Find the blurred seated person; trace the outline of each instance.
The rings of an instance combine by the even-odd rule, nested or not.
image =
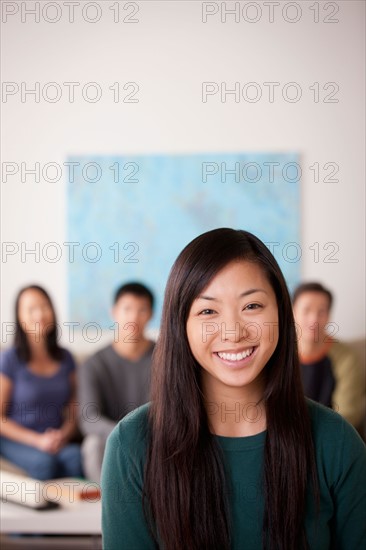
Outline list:
[[[81,453],[79,444],[69,442],[77,431],[76,390],[76,377],[74,360],[69,352],[59,346],[57,325],[55,313],[50,297],[44,289],[36,285],[24,287],[18,294],[15,306],[15,339],[13,347],[2,353],[0,363],[0,397],[1,413],[0,436],[0,455],[25,470],[30,477],[42,480],[64,477],[82,477]]]
[[[112,316],[118,326],[114,342],[103,348],[86,361],[79,370],[80,429],[85,437],[82,444],[82,453],[84,470],[87,478],[99,483],[106,439],[118,421],[131,411],[149,401],[151,359],[155,343],[144,336],[145,328],[152,316],[154,297],[150,290],[143,285],[135,282],[120,286],[115,295]]]
[[[316,281],[299,285],[293,295],[293,310],[298,332],[298,340],[300,363],[304,388],[306,396],[335,410],[349,421],[356,429],[360,429],[363,418],[365,403],[364,385],[361,366],[357,356],[349,346],[331,337],[327,331],[333,299],[331,292]]]

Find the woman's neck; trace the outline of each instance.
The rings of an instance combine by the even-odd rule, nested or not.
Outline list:
[[[219,386],[214,383],[204,385],[205,402],[210,430],[213,434],[229,437],[243,437],[255,435],[266,430],[266,411],[264,401],[259,402],[263,396],[263,385],[257,383],[255,387],[236,388]]]
[[[32,360],[43,359],[49,357],[49,354],[47,349],[46,340],[43,338],[38,339],[28,336],[27,340],[30,350]]]

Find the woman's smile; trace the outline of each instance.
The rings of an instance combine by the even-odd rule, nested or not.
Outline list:
[[[240,368],[250,364],[252,360],[255,356],[258,346],[251,346],[240,351],[230,350],[217,352],[213,352],[213,356],[223,363],[231,368]]]

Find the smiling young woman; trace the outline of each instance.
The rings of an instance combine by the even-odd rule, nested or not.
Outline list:
[[[263,548],[289,550],[310,548],[320,550],[333,547],[346,550],[358,550],[366,541],[363,515],[366,502],[366,448],[355,430],[337,414],[304,397],[300,374],[292,306],[284,278],[274,257],[260,240],[248,232],[224,228],[211,231],[196,238],[182,251],[172,268],[166,289],[160,333],[153,360],[152,402],[123,418],[108,440],[102,475],[103,539],[105,549],[147,550],[151,548],[200,550],[257,549]]]

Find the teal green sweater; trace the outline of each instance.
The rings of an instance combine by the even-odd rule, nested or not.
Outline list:
[[[337,413],[307,398],[312,424],[320,489],[320,514],[316,533],[314,533],[314,518],[315,512],[312,499],[308,490],[305,519],[305,526],[310,550],[338,549],[343,550],[360,550],[366,547],[366,447],[355,429]],[[149,534],[142,508],[143,469],[146,452],[146,433],[148,405],[143,405],[120,421],[108,438],[102,473],[102,519],[103,549],[108,550],[148,550],[157,548]],[[264,498],[260,482],[266,431],[256,435],[238,438],[214,436],[224,451],[224,459],[233,483],[229,497],[233,522],[232,549],[260,550],[263,518]]]

